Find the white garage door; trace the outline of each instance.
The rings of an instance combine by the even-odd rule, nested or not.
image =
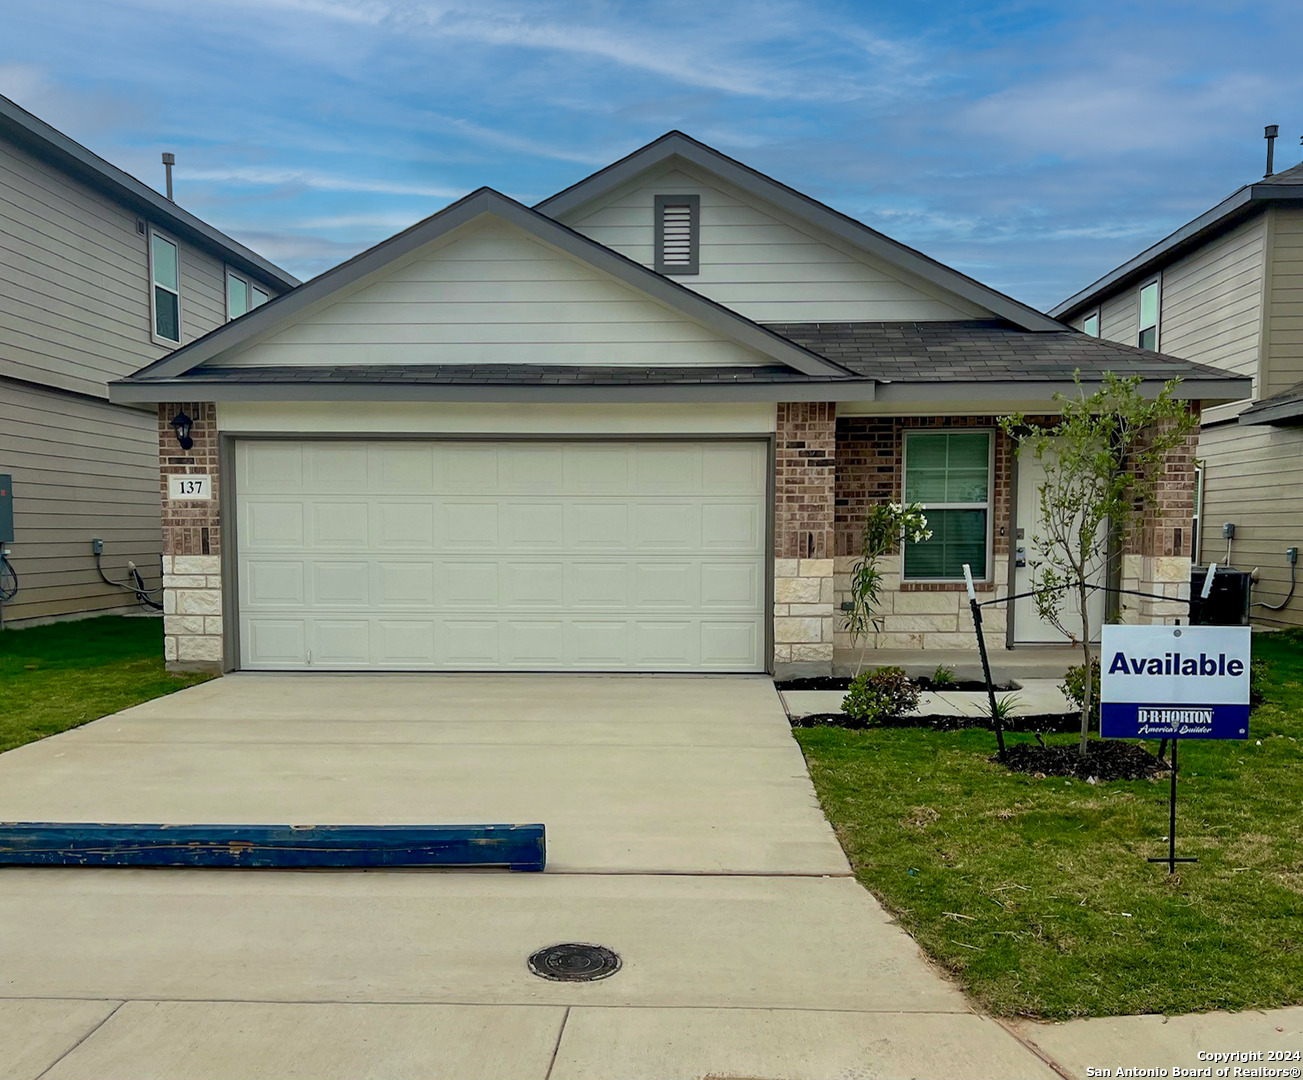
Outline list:
[[[701,442],[249,441],[236,443],[238,621],[241,667],[249,669],[760,671],[765,665],[766,444],[758,441]]]

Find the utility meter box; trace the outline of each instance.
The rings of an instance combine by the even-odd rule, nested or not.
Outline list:
[[[0,474],[0,544],[14,542],[13,487],[11,474]]]

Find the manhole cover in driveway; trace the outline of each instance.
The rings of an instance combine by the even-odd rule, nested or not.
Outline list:
[[[528,964],[531,971],[540,977],[555,981],[594,981],[609,977],[620,969],[621,961],[618,955],[608,948],[598,945],[583,943],[564,943],[543,948],[529,957]]]

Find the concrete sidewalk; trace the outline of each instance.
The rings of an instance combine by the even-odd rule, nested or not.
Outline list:
[[[0,756],[0,820],[216,822],[545,821],[549,831],[549,873],[0,870],[0,1080],[88,1077],[587,1077],[1047,1077],[1054,1071],[999,1024],[978,1016],[855,880],[821,811],[772,683],[763,678],[683,678],[230,676]],[[623,970],[599,983],[557,984],[530,975],[524,961],[536,948],[562,941],[600,942],[622,955]]]

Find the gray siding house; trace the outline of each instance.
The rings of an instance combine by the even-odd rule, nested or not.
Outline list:
[[[1238,400],[1251,386],[1236,375],[1086,336],[676,131],[530,208],[487,188],[110,386],[113,401],[158,409],[160,466],[172,485],[164,506],[165,652],[170,665],[228,670],[384,670],[758,671],[828,673],[847,644],[839,615],[868,506],[903,497],[924,502],[934,534],[891,561],[884,590],[882,648],[930,650],[976,647],[966,611],[964,564],[987,597],[1008,596],[1019,583],[1017,530],[1031,524],[1035,481],[995,422],[1002,412],[1052,412],[1055,392],[1113,371],[1139,374],[1150,391],[1178,374],[1192,403]],[[1178,551],[1193,510],[1193,452],[1174,455],[1159,507],[1122,559],[1136,586],[1165,599],[1122,613],[1135,621],[1160,621],[1174,611],[1190,565]],[[1012,646],[1056,640],[1033,608],[995,609],[987,625]],[[181,410],[195,421],[183,448],[167,424]]]
[[[108,383],[200,337],[236,315],[297,285],[297,280],[14,104],[0,96],[0,473],[14,476],[15,540],[8,546],[21,588],[1,613],[6,626],[138,607],[133,591],[103,583],[96,568],[91,540],[104,541],[103,566],[110,579],[125,580],[127,561],[135,562],[151,589],[160,586],[160,501],[155,412],[108,402]]]
[[[1293,588],[1303,568],[1289,561],[1288,550],[1303,547],[1303,164],[1245,186],[1191,222],[1051,310],[1051,314],[1100,339],[1157,349],[1252,381],[1252,394],[1237,402],[1204,409],[1198,450],[1201,494],[1197,530],[1187,553],[1201,562],[1259,571],[1251,617],[1255,623],[1271,626],[1303,626],[1303,588]],[[1229,544],[1222,531],[1226,523],[1236,527]]]

